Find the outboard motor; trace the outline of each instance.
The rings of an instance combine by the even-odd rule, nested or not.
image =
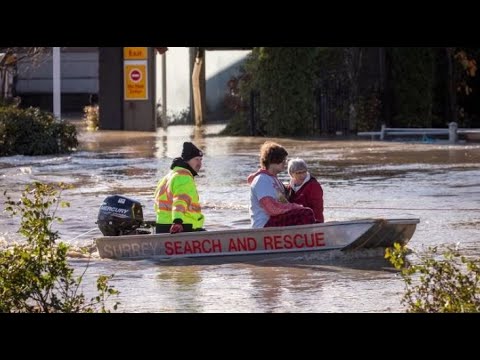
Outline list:
[[[114,195],[106,198],[100,208],[97,221],[100,230],[104,236],[116,236],[130,234],[135,232],[137,228],[143,224],[143,213],[141,204],[137,201],[128,198],[123,196]]]

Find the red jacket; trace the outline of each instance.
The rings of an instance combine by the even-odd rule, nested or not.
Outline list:
[[[319,182],[312,176],[309,181],[304,184],[297,192],[294,192],[290,185],[287,186],[287,192],[288,200],[291,202],[303,205],[303,206],[311,208],[314,212],[315,216],[317,222],[324,223],[324,217],[323,212],[324,208],[323,201],[323,190]]]

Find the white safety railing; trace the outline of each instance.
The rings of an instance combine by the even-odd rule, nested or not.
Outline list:
[[[458,140],[458,134],[480,134],[480,129],[458,128],[458,124],[454,122],[451,122],[448,129],[436,128],[388,128],[383,124],[380,131],[364,132],[358,132],[357,135],[360,136],[370,136],[372,140],[377,136],[378,136],[380,140],[384,140],[388,136],[423,136],[425,139],[429,136],[448,135],[448,142],[452,144],[456,143]]]

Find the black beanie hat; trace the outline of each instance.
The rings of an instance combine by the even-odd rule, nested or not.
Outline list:
[[[184,142],[181,156],[184,161],[188,161],[193,158],[198,156],[202,157],[203,156],[203,152],[194,145],[193,143],[189,142]]]

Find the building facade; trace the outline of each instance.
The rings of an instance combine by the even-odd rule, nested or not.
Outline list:
[[[84,106],[88,105],[92,94],[99,95],[99,47],[62,47],[61,52],[61,71],[62,113],[81,112]],[[190,110],[191,101],[190,47],[169,47],[165,54],[166,66],[166,72],[161,71],[162,62],[161,55],[157,55],[156,81],[157,105],[162,106],[162,99],[166,99],[166,110],[168,117],[173,118]],[[33,63],[27,57],[18,63],[18,74],[15,87],[17,95],[21,97],[22,107],[37,106],[44,110],[53,111],[53,67],[51,51]],[[217,121],[222,112],[223,101],[228,91],[228,82],[232,76],[238,75],[240,66],[250,51],[246,50],[228,50],[224,51],[206,51],[206,86],[207,120],[210,114]],[[166,94],[162,94],[162,89],[166,89]],[[161,86],[165,80],[166,87]]]

